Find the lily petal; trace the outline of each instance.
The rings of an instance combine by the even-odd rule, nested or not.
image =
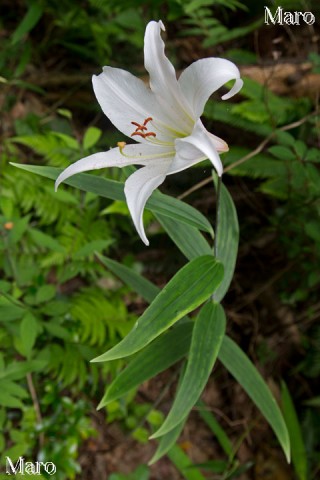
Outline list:
[[[165,179],[171,160],[155,161],[133,173],[126,181],[124,189],[128,207],[135,227],[143,242],[148,246],[149,242],[146,236],[143,224],[143,212],[146,202],[153,192]]]
[[[130,145],[126,145],[121,151],[118,147],[108,150],[110,151],[96,153],[79,160],[65,169],[57,178],[55,184],[55,190],[57,190],[58,186],[69,177],[82,172],[110,167],[124,167],[130,165],[147,165],[156,159],[154,158],[173,157],[172,148],[137,144],[132,144]]]
[[[182,72],[179,79],[179,84],[183,93],[188,99],[194,114],[197,119],[202,115],[205,105],[211,94],[217,90],[227,82],[231,80],[236,80],[231,90],[221,98],[225,100],[236,94],[242,88],[243,82],[240,78],[240,73],[238,68],[229,60],[217,58],[208,58],[198,60],[193,63]]]
[[[190,107],[182,92],[178,81],[176,77],[175,69],[165,54],[165,46],[161,36],[161,30],[166,30],[162,22],[150,21],[146,28],[144,43],[144,59],[145,67],[149,74],[150,78],[150,87],[160,101],[158,102],[166,105],[166,109],[170,114],[171,118],[175,119],[179,126],[184,126],[185,132],[190,132],[190,127],[192,128],[194,121]]]
[[[152,143],[159,144],[164,144],[173,143],[173,139],[179,134],[183,136],[185,128],[185,124],[178,114],[176,109],[173,113],[168,108],[165,102],[161,99],[157,99],[155,94],[146,86],[142,80],[124,70],[111,67],[104,67],[103,71],[100,75],[92,77],[93,88],[97,99],[104,113],[119,131],[129,137],[135,132],[136,128],[131,122],[142,125],[147,118],[153,118],[148,124],[149,131],[155,132],[156,140]],[[132,138],[141,143],[150,143],[150,137],[144,138],[138,135]]]
[[[99,76],[94,75],[92,78],[94,92],[103,112],[107,116],[117,129],[127,136],[130,137],[135,130],[135,126],[131,122],[136,122],[142,125],[146,118],[153,117],[155,112],[157,111],[155,99],[151,91],[146,86],[143,81],[128,72],[124,70],[111,67],[104,67],[102,72]],[[143,144],[148,141],[140,136],[134,138]],[[161,133],[157,132],[157,136],[161,137]],[[163,139],[167,141],[167,136]]]
[[[55,188],[72,175],[90,170],[112,167],[123,167],[129,165],[141,165],[142,167],[129,177],[125,184],[125,196],[136,229],[145,244],[149,244],[143,225],[143,211],[150,194],[165,180],[166,175],[181,171],[207,158],[211,161],[219,176],[223,174],[223,167],[218,153],[228,151],[228,146],[224,141],[206,130],[200,119],[206,102],[212,93],[230,80],[235,80],[234,85],[229,92],[221,97],[225,100],[238,92],[243,85],[238,68],[228,60],[213,58],[199,60],[186,69],[178,80],[173,66],[165,54],[165,46],[160,33],[165,29],[162,22],[150,21],[146,28],[144,51],[146,69],[150,76],[150,88],[146,87],[144,82],[124,70],[105,66],[101,74],[92,78],[94,92],[103,111],[118,130],[139,143],[128,145],[119,141],[118,147],[105,152],[97,153],[82,159],[65,169],[57,178]]]
[[[217,137],[209,133],[205,128],[199,119],[196,123],[191,135],[182,139],[177,139],[175,143],[176,147],[176,155],[170,167],[170,173],[175,173],[195,164],[207,158],[211,161],[219,176],[221,176],[223,172],[223,166],[218,153],[217,144]]]

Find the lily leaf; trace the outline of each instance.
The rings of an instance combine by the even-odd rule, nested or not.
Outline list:
[[[203,476],[198,468],[194,465],[192,463],[190,459],[178,445],[174,445],[168,452],[168,456],[171,461],[175,466],[185,480],[206,480],[204,476]]]
[[[222,183],[220,193],[220,206],[219,223],[216,228],[217,258],[224,264],[224,278],[220,285],[214,294],[214,300],[220,302],[223,298],[228,290],[233,277],[237,257],[239,238],[239,227],[236,209],[233,200],[226,187]],[[217,177],[214,175],[214,182],[217,187]]]
[[[98,407],[99,409],[111,402],[120,398],[147,380],[168,368],[184,357],[190,346],[191,334],[194,323],[190,321],[176,326],[156,339],[144,349],[138,353],[125,369],[119,374],[115,378],[107,390]]]
[[[106,257],[96,252],[96,255],[102,263],[134,291],[140,295],[144,299],[150,304],[160,291],[160,288],[155,285],[154,284],[132,269],[116,261]]]
[[[222,345],[219,351],[218,358],[242,386],[273,428],[288,459],[290,454],[290,446],[288,438],[288,433],[281,413],[268,387],[255,367],[243,351],[226,335],[222,341]],[[145,280],[137,273],[124,266],[116,272],[116,265],[114,265],[114,272],[125,282],[137,291],[146,301],[151,302],[157,292],[150,289],[146,295],[140,279]],[[191,338],[191,332],[186,332],[190,337],[189,344],[186,340],[185,349],[185,355],[187,355]],[[131,276],[133,279],[131,283],[126,281]],[[148,281],[149,286],[154,284]],[[155,290],[158,287],[153,286]],[[122,268],[125,272],[123,275]],[[227,450],[230,450],[230,445]]]
[[[164,215],[156,214],[156,217],[181,252],[190,260],[199,256],[204,255],[213,254],[212,249],[207,241],[197,228],[183,223],[178,223],[169,217]]]
[[[146,208],[150,210],[154,213],[159,213],[174,219],[178,222],[181,222],[207,232],[213,235],[213,229],[206,217],[193,207],[179,200],[163,194],[159,191],[155,191],[146,204]],[[93,175],[81,173],[67,179],[63,182],[79,189],[94,193],[100,196],[114,200],[125,200],[123,188],[123,183]],[[46,166],[41,166],[11,163],[12,165],[19,168],[39,175],[50,179],[55,180],[62,171],[62,169]]]
[[[228,436],[214,416],[209,410],[206,404],[201,400],[197,401],[198,412],[201,417],[205,422],[216,437],[221,447],[224,451],[230,460],[234,454],[234,450],[231,442]]]
[[[290,461],[290,441],[287,427],[280,409],[274,397],[258,371],[247,356],[231,338],[225,336],[219,352],[219,359],[225,367],[239,383],[259,409],[266,419],[275,433],[284,452],[288,462]]]
[[[289,433],[292,447],[292,459],[298,480],[307,480],[308,476],[308,465],[307,454],[303,439],[301,428],[295,407],[289,391],[285,383],[282,381],[281,390],[281,401],[283,414],[284,416]]]
[[[201,310],[200,314],[196,320],[192,335],[191,345],[185,372],[170,412],[165,421],[158,431],[153,434],[150,438],[157,438],[167,433],[181,423],[191,410],[198,400],[202,392],[205,387],[215,362],[225,333],[226,321],[224,309],[218,304],[209,301]]]
[[[151,459],[148,463],[150,465],[154,464],[170,450],[175,444],[181,433],[187,419],[186,417],[177,425],[171,430],[162,436],[160,440],[156,451]]]
[[[128,356],[135,353],[143,348],[185,315],[194,310],[207,300],[220,283],[223,277],[223,268],[221,264],[215,260],[213,256],[207,255],[196,258],[183,267],[169,282],[159,294],[136,323],[134,327],[122,341],[110,350],[102,355],[93,360],[94,362],[107,361]]]

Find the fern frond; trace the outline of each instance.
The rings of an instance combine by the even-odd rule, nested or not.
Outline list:
[[[52,343],[46,347],[46,355],[49,355],[50,360],[48,363],[47,371],[51,373],[56,380],[61,383],[63,387],[69,386],[75,384],[80,389],[84,387],[91,375],[97,377],[96,366],[88,362],[96,355],[96,351],[91,348],[90,347],[75,343],[65,343],[61,345],[57,343]]]
[[[102,345],[107,342],[113,343],[118,337],[122,338],[132,327],[135,320],[134,316],[128,312],[124,303],[120,298],[112,297],[112,300],[107,298],[104,292],[92,287],[84,289],[73,297],[72,301],[71,314],[74,319],[78,321],[80,326],[79,334],[82,342],[86,342],[92,345]]]
[[[75,152],[79,157],[80,148],[79,144],[74,138],[62,133],[52,131],[47,133],[27,136],[14,137],[11,141],[12,141],[30,148],[36,153],[46,159],[50,160],[51,165],[56,166],[64,166],[70,163],[70,156],[72,160],[75,156]]]

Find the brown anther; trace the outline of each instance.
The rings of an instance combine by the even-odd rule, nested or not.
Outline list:
[[[136,131],[135,132],[131,134],[131,138],[132,137],[136,135],[143,137],[141,138],[145,138],[145,137],[147,134]]]
[[[145,119],[143,125],[133,121],[130,123],[135,126],[136,126],[136,130],[131,134],[131,138],[132,137],[136,135],[140,136],[145,139],[147,137],[151,137],[149,136],[156,137],[156,133],[152,132],[147,132],[145,133],[143,132],[148,130],[147,123],[153,120],[152,117],[149,117]]]
[[[136,122],[131,122],[131,124],[135,125],[137,127],[136,130],[136,131],[140,130],[144,131],[142,130],[147,130],[147,127]]]

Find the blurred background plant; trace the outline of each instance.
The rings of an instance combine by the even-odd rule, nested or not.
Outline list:
[[[121,370],[121,362],[97,367],[89,361],[127,334],[145,303],[97,260],[96,252],[121,260],[137,272],[144,270],[158,286],[166,282],[164,271],[174,272],[183,258],[148,211],[146,218],[153,244],[147,252],[136,238],[125,204],[66,187],[54,193],[53,182],[12,167],[9,162],[64,167],[85,155],[113,146],[121,137],[100,112],[91,89],[90,77],[106,64],[127,68],[135,74],[144,73],[142,52],[145,24],[151,19],[163,19],[168,32],[167,52],[179,69],[204,56],[222,56],[243,65],[245,84],[236,103],[208,102],[204,119],[209,130],[228,139],[231,150],[222,157],[229,175],[224,176],[238,207],[241,228],[240,253],[233,287],[226,299],[232,334],[264,372],[280,399],[294,445],[292,467],[284,467],[263,421],[247,408],[241,394],[238,399],[231,395],[232,381],[217,369],[208,388],[206,406],[190,425],[201,425],[199,436],[208,436],[206,461],[194,452],[197,441],[197,431],[169,453],[172,466],[138,466],[149,461],[145,454],[127,463],[118,455],[119,469],[133,474],[116,473],[100,478],[145,480],[165,467],[163,477],[201,479],[205,471],[213,478],[281,478],[316,479],[320,468],[320,399],[319,385],[320,359],[319,302],[320,266],[319,85],[319,22],[311,26],[280,27],[264,25],[264,8],[254,1],[222,0],[115,1],[109,0],[2,1],[0,7],[1,36],[0,71],[1,136],[0,181],[0,379],[0,466],[5,465],[5,457],[26,457],[56,463],[58,480],[88,477],[87,457],[98,456],[108,425],[115,421],[121,431],[131,431],[134,439],[143,444],[161,415],[156,399],[168,380],[161,375],[159,382],[108,406],[100,417],[94,412],[107,384]],[[209,164],[204,164],[168,182],[165,188],[171,194],[180,195],[205,213],[213,213],[212,192],[204,187],[211,182]],[[286,0],[270,3],[270,9],[309,10],[319,17],[319,4],[300,0]],[[285,71],[288,63],[296,65],[287,75],[282,91],[277,65]],[[217,414],[219,405],[229,397],[228,421]],[[110,169],[100,175],[123,181],[125,173]],[[104,465],[103,474],[115,472],[117,466]],[[287,382],[279,389],[276,384],[281,378]],[[107,447],[112,453],[116,435]],[[244,428],[235,422],[243,416]]]

